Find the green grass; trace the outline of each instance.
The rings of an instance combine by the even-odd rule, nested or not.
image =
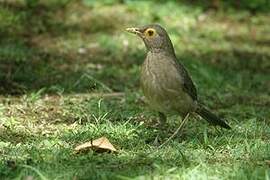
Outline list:
[[[86,0],[82,1],[54,0],[38,2],[34,1],[14,1],[0,2],[0,117],[0,179],[162,179],[270,179],[270,97],[269,93],[270,55],[270,20],[268,12],[254,14],[244,9],[238,10],[229,8],[217,11],[183,1],[162,3],[158,1],[119,1],[108,0],[103,2]],[[125,32],[126,27],[145,24],[157,22],[166,27],[175,46],[177,56],[187,68],[198,88],[199,98],[215,112],[226,119],[233,129],[229,131],[212,127],[196,116],[192,116],[181,132],[167,145],[158,150],[154,139],[159,133],[164,142],[180,124],[180,118],[175,116],[169,117],[168,128],[162,131],[157,129],[157,114],[151,111],[145,103],[139,88],[139,77],[140,67],[145,55],[145,48],[140,39]],[[101,154],[91,151],[79,154],[74,154],[73,148],[82,143],[105,135],[119,151],[118,153],[105,153]]]

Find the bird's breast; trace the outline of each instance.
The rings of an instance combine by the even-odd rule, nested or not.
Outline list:
[[[170,60],[166,56],[158,55],[148,54],[142,66],[141,73],[141,87],[144,94],[150,106],[154,109],[161,112],[179,111],[180,110],[186,111],[186,103],[190,103],[191,100],[182,89],[182,78],[176,68]]]
[[[178,92],[181,87],[182,82],[182,78],[173,64],[165,55],[161,54],[156,54],[148,53],[148,54],[142,66],[141,73],[141,83],[143,90],[156,92],[155,94],[161,95],[162,96],[167,89],[176,89],[178,90]]]

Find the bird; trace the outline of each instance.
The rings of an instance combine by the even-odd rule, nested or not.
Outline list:
[[[147,50],[146,57],[141,68],[140,85],[147,102],[152,109],[158,112],[161,124],[166,123],[167,116],[171,114],[179,115],[186,118],[190,113],[196,113],[212,125],[221,127],[227,129],[231,129],[231,127],[222,119],[210,111],[202,102],[198,100],[197,90],[188,72],[182,63],[177,59],[173,45],[167,32],[160,24],[150,24],[142,26],[127,28],[127,32],[135,34],[140,37],[143,41]]]

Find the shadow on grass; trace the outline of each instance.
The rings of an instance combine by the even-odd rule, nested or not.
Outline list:
[[[256,1],[234,0],[223,1],[219,0],[210,0],[212,1],[206,0],[182,0],[179,2],[184,2],[186,5],[199,7],[205,10],[213,9],[214,10],[224,10],[232,9],[238,11],[247,11],[253,14],[260,13],[267,13],[270,6],[270,5],[269,1],[265,0],[260,1]]]
[[[116,25],[107,18],[93,17],[93,22],[103,22],[95,26],[86,26],[81,23],[72,25],[65,24],[63,19],[70,3],[62,4],[55,6],[38,5],[35,7],[31,8],[10,3],[1,3],[0,5],[4,7],[14,15],[20,14],[18,29],[11,29],[12,25],[6,28],[0,30],[0,34],[3,38],[0,44],[2,51],[0,59],[0,79],[1,85],[0,90],[0,94],[6,94],[17,95],[39,90],[45,87],[47,92],[51,93],[64,92],[68,93],[73,92],[89,92],[97,90],[100,85],[97,81],[108,85],[112,91],[123,91],[125,88],[125,84],[119,85],[119,82],[126,82],[132,80],[128,87],[134,88],[133,83],[139,79],[132,76],[134,73],[126,72],[126,69],[132,69],[133,65],[129,62],[125,61],[121,61],[122,64],[109,61],[104,59],[112,56],[112,59],[133,56],[122,52],[114,52],[106,49],[99,52],[93,57],[87,54],[81,55],[76,52],[61,53],[61,49],[51,50],[45,50],[40,47],[37,41],[32,40],[41,35],[46,35],[51,38],[54,37],[65,37],[65,32],[74,32],[78,34],[98,33],[108,33],[109,28],[111,32],[117,29]],[[234,73],[240,73],[244,71],[255,74],[265,73],[269,73],[269,63],[270,55],[268,54],[235,49],[231,52],[223,51],[213,52],[198,55],[196,59],[207,62],[210,66],[217,67],[223,72],[230,71]],[[184,54],[180,59],[192,59],[191,63],[195,63],[193,55]],[[80,4],[76,7],[84,12],[92,10]],[[85,65],[91,65],[95,68],[89,68]],[[143,57],[142,52],[138,52],[140,57]],[[54,42],[48,42],[48,46]],[[135,83],[136,89],[139,83]],[[138,70],[135,73],[138,77]],[[104,66],[99,68],[100,64]],[[120,72],[122,67],[124,70]]]
[[[109,72],[115,70],[110,70],[106,72],[103,66],[111,66],[118,67],[119,65],[104,59],[108,59],[111,54],[110,50],[102,49],[98,49],[97,55],[93,57],[93,54],[87,55],[82,55],[77,51],[70,51],[66,53],[61,52],[61,49],[52,50],[51,46],[53,42],[50,38],[65,37],[65,33],[70,32],[81,35],[86,34],[92,34],[97,32],[103,34],[109,34],[116,29],[115,24],[120,24],[115,22],[120,20],[111,21],[109,17],[100,15],[91,17],[90,22],[96,26],[85,25],[84,23],[66,24],[62,21],[67,10],[66,6],[76,6],[74,8],[83,9],[83,11],[91,11],[91,8],[85,7],[78,3],[78,8],[76,4],[69,3],[55,7],[53,6],[38,5],[33,8],[28,7],[11,3],[1,3],[1,6],[10,12],[13,16],[18,18],[18,28],[13,28],[14,24],[0,30],[0,34],[2,38],[0,45],[1,49],[0,66],[0,81],[1,83],[0,94],[8,94],[17,95],[38,90],[45,87],[54,94],[56,89],[67,92],[90,92],[95,90],[99,86],[103,86],[101,80],[99,83],[96,78],[106,79],[104,83],[118,82],[117,73]],[[38,39],[44,34],[50,42],[40,47]],[[112,90],[119,91],[119,87],[122,91],[124,87],[116,85],[116,88],[112,87]],[[100,23],[95,24],[96,21]],[[88,69],[86,66],[90,66]]]
[[[0,77],[1,86],[0,91],[1,94],[22,94],[28,92],[37,91],[44,87],[48,88],[48,92],[55,93],[56,88],[60,91],[65,90],[65,92],[88,92],[93,91],[98,88],[95,78],[100,78],[104,83],[109,85],[114,90],[123,90],[124,88],[117,83],[122,79],[135,79],[128,73],[125,75],[117,77],[118,72],[111,72],[113,75],[107,79],[110,68],[106,69],[106,66],[114,67],[118,70],[123,65],[115,64],[110,64],[113,62],[104,62],[102,70],[97,68],[102,60],[102,55],[99,63],[97,59],[94,60],[90,57],[71,54],[58,54],[54,52],[44,52],[40,49],[31,49],[30,52],[22,52],[25,59],[28,58],[24,61],[14,61],[11,59],[2,59],[0,62],[0,68],[1,72]],[[270,65],[268,60],[270,57],[268,54],[258,53],[239,50],[235,50],[232,52],[227,52],[221,51],[198,55],[197,60],[207,62],[211,66],[225,73],[227,71],[240,74],[244,72],[252,73],[252,75],[269,73]],[[193,55],[184,55],[179,59],[191,59],[190,63],[195,63]],[[90,63],[93,64],[94,68],[86,68],[85,65]],[[127,62],[121,62],[126,63],[125,67],[132,68],[132,65]],[[81,78],[85,75],[90,75],[93,79]],[[30,50],[25,46],[26,51]]]

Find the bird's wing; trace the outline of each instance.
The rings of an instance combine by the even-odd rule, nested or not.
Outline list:
[[[197,100],[197,91],[195,86],[192,81],[192,80],[187,71],[183,65],[177,62],[177,60],[174,61],[176,62],[174,62],[176,66],[178,71],[183,79],[183,90],[190,95],[193,100]]]
[[[186,74],[182,77],[184,77],[184,91],[188,93],[192,98],[193,100],[197,100],[197,92],[196,88],[191,79],[188,73],[187,72],[183,73]],[[185,68],[184,71],[186,71]]]

